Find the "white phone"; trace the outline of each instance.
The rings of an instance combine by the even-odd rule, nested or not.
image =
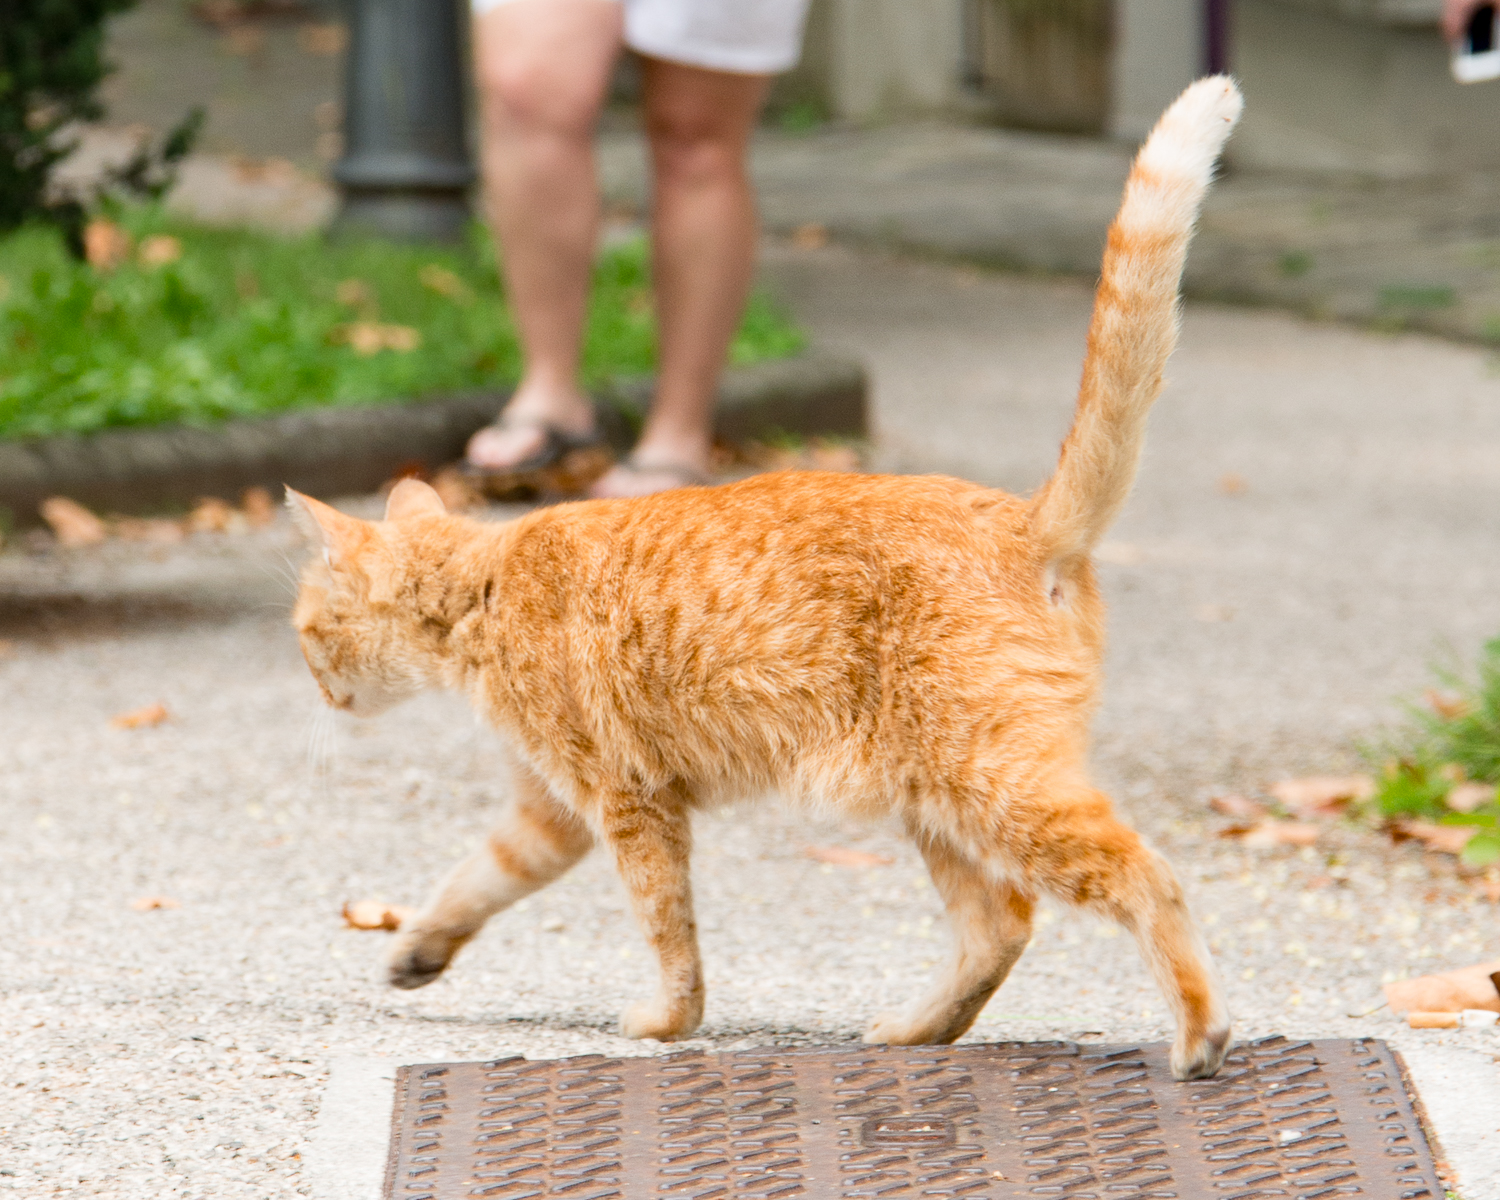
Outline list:
[[[1500,78],[1500,38],[1497,33],[1497,9],[1493,3],[1483,3],[1475,9],[1466,27],[1451,61],[1452,74],[1459,83],[1473,83]]]

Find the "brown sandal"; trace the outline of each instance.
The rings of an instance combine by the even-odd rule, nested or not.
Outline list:
[[[519,462],[506,467],[491,467],[464,460],[459,469],[464,478],[488,495],[499,498],[524,493],[546,492],[579,493],[607,471],[614,462],[614,455],[602,433],[597,430],[581,435],[570,433],[545,422],[509,419],[502,416],[492,427],[504,429],[537,429],[543,433],[543,441],[537,450]]]

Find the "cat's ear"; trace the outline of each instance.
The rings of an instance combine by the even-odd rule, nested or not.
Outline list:
[[[288,487],[286,504],[294,520],[308,538],[322,546],[325,560],[330,566],[339,567],[351,560],[367,537],[365,523],[356,518],[348,516],[326,504]]]
[[[395,521],[418,515],[441,515],[446,513],[445,505],[436,490],[424,482],[411,478],[403,478],[396,483],[389,495],[385,515],[386,521]]]

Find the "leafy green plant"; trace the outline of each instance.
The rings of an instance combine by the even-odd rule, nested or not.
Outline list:
[[[0,231],[15,228],[27,220],[47,215],[52,203],[46,194],[51,170],[74,149],[64,132],[74,123],[97,118],[103,111],[94,93],[109,69],[102,56],[105,18],[134,6],[134,0],[7,0],[0,8]]]
[[[189,226],[148,205],[120,213],[129,252],[115,269],[106,272],[69,258],[55,230],[32,224],[0,240],[0,437],[17,438],[176,422],[196,425],[311,406],[391,402],[439,393],[491,388],[515,381],[520,368],[519,348],[486,234],[477,228],[467,247],[436,248],[372,241],[338,242]],[[640,239],[606,250],[598,263],[583,356],[584,377],[591,383],[654,370],[656,348],[646,248]],[[806,339],[764,295],[753,296],[730,352],[735,363],[791,356]]]
[[[62,194],[53,183],[53,169],[73,152],[78,142],[68,134],[78,124],[104,115],[96,90],[111,68],[103,56],[106,19],[133,7],[137,0],[0,0],[0,234],[32,221],[47,221],[61,229],[71,253],[82,258],[85,213],[100,197]],[[202,108],[194,110],[156,146],[144,140],[127,163],[105,173],[95,191],[112,191],[140,199],[158,199],[173,183],[177,164],[194,143],[203,120]]]
[[[1475,867],[1500,862],[1500,637],[1485,642],[1475,674],[1471,678],[1452,668],[1435,668],[1434,674],[1442,690],[1428,692],[1428,707],[1408,705],[1411,724],[1396,742],[1373,752],[1387,761],[1372,799],[1377,814],[1388,819],[1412,817],[1478,830],[1463,847],[1462,859]]]

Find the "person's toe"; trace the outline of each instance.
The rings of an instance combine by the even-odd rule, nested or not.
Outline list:
[[[480,430],[471,437],[466,448],[466,460],[477,467],[501,470],[513,467],[540,451],[546,440],[545,430],[536,426],[505,427],[492,425]]]

